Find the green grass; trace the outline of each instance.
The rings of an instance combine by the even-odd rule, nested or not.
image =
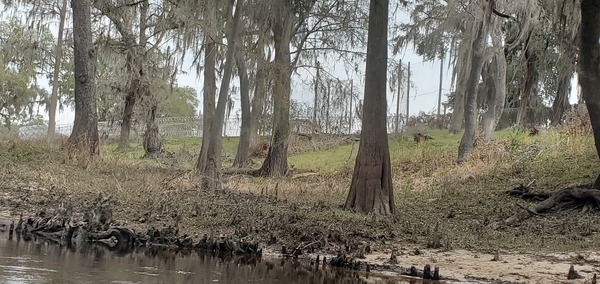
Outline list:
[[[353,165],[358,149],[358,143],[353,144],[343,145],[332,149],[317,151],[312,151],[290,156],[289,155],[288,162],[290,166],[296,169],[321,172],[334,172],[339,170],[346,165]]]
[[[144,151],[141,139],[135,139],[130,142],[130,148],[123,151],[118,149],[118,141],[114,140],[110,140],[104,143],[101,143],[101,152],[123,158],[137,159],[144,156]],[[166,137],[164,140],[164,146],[166,151],[175,153],[183,151],[192,153],[196,153],[200,151],[202,140],[200,137]],[[223,137],[223,155],[235,155],[239,141],[239,137]]]

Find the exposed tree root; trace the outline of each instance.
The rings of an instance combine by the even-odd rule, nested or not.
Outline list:
[[[490,224],[495,229],[506,225],[510,226],[536,215],[540,215],[545,212],[555,208],[559,210],[577,208],[582,208],[582,212],[588,212],[594,208],[598,208],[600,204],[600,190],[595,188],[577,187],[571,187],[562,189],[552,194],[541,192],[536,193],[531,191],[526,187],[522,185],[506,193],[519,196],[523,199],[534,200],[542,200],[542,201],[529,207],[525,207],[518,205],[521,209],[518,213],[502,221]]]
[[[17,225],[11,224],[8,237],[12,238],[14,230],[18,238],[28,241],[36,237],[40,237],[71,247],[77,247],[86,246],[92,243],[102,244],[113,250],[120,252],[125,252],[138,247],[161,247],[177,249],[186,249],[260,256],[262,252],[258,247],[257,243],[236,240],[222,236],[218,237],[205,237],[197,243],[193,243],[192,238],[186,235],[179,235],[177,222],[162,229],[150,228],[144,233],[137,233],[128,228],[115,226],[112,217],[110,197],[99,196],[84,208],[82,220],[74,221],[75,217],[71,206],[59,207],[53,216],[48,216],[45,210],[41,210],[33,217],[24,219],[21,217]]]

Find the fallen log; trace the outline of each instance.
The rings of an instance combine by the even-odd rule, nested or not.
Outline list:
[[[567,204],[570,206],[579,206],[583,207],[583,211],[588,211],[591,204],[600,205],[600,190],[594,188],[572,187],[568,187],[549,195],[546,199],[541,202],[525,208],[521,208],[519,212],[506,219],[499,222],[492,223],[491,227],[495,229],[504,226],[510,226],[523,221],[531,217],[548,211],[554,208]]]

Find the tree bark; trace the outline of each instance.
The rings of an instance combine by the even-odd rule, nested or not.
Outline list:
[[[275,57],[273,65],[274,90],[273,95],[273,123],[271,141],[267,156],[258,172],[258,175],[274,177],[287,175],[288,171],[287,153],[290,127],[289,119],[291,87],[291,77],[292,71],[290,49],[290,44],[292,36],[292,29],[295,16],[289,4],[280,4],[274,12],[276,16],[272,25],[275,53]]]
[[[470,70],[466,85],[465,108],[465,131],[461,139],[458,151],[458,164],[466,161],[472,149],[476,138],[477,130],[477,118],[478,114],[477,101],[477,90],[483,62],[483,54],[485,46],[485,40],[491,15],[491,4],[483,3],[483,13],[480,19],[475,19],[474,29],[472,34],[475,36],[470,49],[471,51]]]
[[[469,49],[470,41],[469,37],[463,37],[459,46],[458,63],[456,69],[458,73],[453,106],[453,110],[449,127],[449,133],[456,134],[460,132],[463,126],[465,101],[466,83],[468,77],[470,65],[469,66],[470,58]]]
[[[223,126],[229,88],[233,66],[235,60],[234,57],[237,41],[237,33],[242,11],[242,0],[237,0],[235,8],[235,14],[233,18],[232,26],[227,37],[228,41],[228,45],[226,53],[224,70],[220,88],[216,112],[210,127],[210,136],[208,140],[203,136],[202,145],[208,144],[205,157],[202,157],[203,152],[198,159],[197,168],[202,173],[203,185],[207,188],[212,189],[216,189],[220,187],[221,156]],[[232,3],[228,10],[229,15],[233,9]]]
[[[506,77],[507,65],[502,42],[501,24],[496,23],[495,28],[496,29],[492,35],[492,43],[495,50],[492,63],[490,67],[492,72],[493,88],[492,92],[493,96],[492,100],[488,102],[488,109],[484,115],[482,120],[483,135],[484,139],[488,140],[492,138],[492,134],[496,127],[503,113],[506,96]]]
[[[216,81],[216,65],[218,49],[218,46],[212,37],[206,36],[205,61],[203,78],[204,76],[203,94],[203,107],[202,130],[202,143],[199,158],[197,162],[196,168],[200,168],[202,164],[206,163],[207,152],[209,143],[204,143],[205,140],[209,139],[211,133],[210,129],[215,113]]]
[[[370,3],[365,84],[362,127],[359,149],[349,193],[344,206],[345,210],[355,210],[359,212],[371,212],[384,215],[393,214],[395,210],[394,202],[387,130],[387,103],[386,99],[387,61],[388,56],[387,45],[388,19],[389,0],[371,0]]]
[[[55,62],[52,85],[52,92],[50,97],[49,106],[49,118],[47,138],[50,143],[54,138],[55,134],[56,122],[56,116],[58,101],[59,84],[61,65],[62,61],[63,47],[63,41],[66,18],[67,4],[68,4],[67,0],[63,0],[62,5],[60,11],[59,27],[55,52]]]
[[[96,53],[94,49],[92,41],[91,20],[91,0],[73,0],[71,4],[73,15],[74,60],[75,92],[75,114],[73,130],[69,138],[68,142],[74,149],[87,151],[91,155],[99,155],[99,141],[97,121],[97,114],[95,86]]]
[[[252,100],[251,112],[250,125],[250,146],[255,142],[258,135],[258,131],[260,120],[262,119],[264,108],[264,104],[267,97],[267,86],[269,85],[268,74],[269,74],[267,64],[265,58],[264,52],[261,52],[258,59],[254,93]],[[264,46],[264,40],[258,46]]]
[[[517,116],[516,127],[524,126],[526,119],[527,109],[533,88],[536,83],[538,79],[538,75],[536,63],[537,57],[531,50],[530,43],[531,33],[526,44],[527,47],[525,51],[526,71],[526,76],[521,90],[520,103],[519,112],[518,110]]]
[[[126,59],[126,66],[127,74],[132,77],[128,81],[127,93],[125,99],[118,148],[120,150],[125,150],[131,147],[129,143],[135,104],[141,96],[143,74],[142,63],[145,57],[142,52],[138,52],[138,48],[133,40],[127,41],[130,46]],[[144,39],[140,35],[140,40]]]
[[[600,2],[593,0],[581,0],[581,8],[582,22],[580,31],[579,66],[579,79],[582,89],[582,95],[585,101],[588,111],[594,134],[595,144],[597,152],[600,156],[600,93],[597,91],[600,90],[600,44],[599,40],[600,36]],[[600,174],[595,182],[595,188],[600,189]]]
[[[233,165],[235,167],[241,168],[247,166],[249,162],[249,152],[251,132],[251,128],[250,128],[252,112],[250,105],[250,96],[249,92],[250,84],[244,61],[244,58],[240,51],[236,55],[236,60],[237,64],[240,87],[241,115],[241,121],[240,138],[236,154]]]
[[[125,103],[124,105],[122,121],[120,129],[120,134],[119,139],[118,150],[124,150],[130,148],[129,141],[131,128],[134,111],[134,107],[136,102],[136,90],[130,88],[125,98]]]
[[[156,116],[157,104],[153,102],[153,104],[148,111],[146,125],[146,132],[144,136],[144,140],[143,147],[145,151],[144,157],[151,158],[157,158],[163,150],[163,145],[159,133],[159,128],[156,122]]]
[[[571,78],[573,74],[573,67],[572,64],[569,68],[563,69],[559,71],[559,78],[558,85],[555,98],[552,106],[551,125],[556,126],[562,123],[564,113],[567,108],[569,104],[568,100],[571,87]],[[564,54],[560,56],[565,56]]]

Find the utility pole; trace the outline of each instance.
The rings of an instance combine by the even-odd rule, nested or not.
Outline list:
[[[409,116],[409,110],[410,92],[410,78],[411,74],[410,69],[410,62],[408,63],[407,78],[407,104],[406,108],[407,116],[405,122],[405,127],[408,123]]]
[[[440,115],[441,106],[442,92],[442,84],[443,72],[444,60],[443,53],[440,59],[440,73],[439,86],[438,99],[437,116],[439,119]]]
[[[401,84],[402,68],[402,64],[401,59],[398,66],[398,81],[397,90],[398,88],[397,97],[396,116],[395,133],[399,133],[400,115],[400,110],[401,90]]]

